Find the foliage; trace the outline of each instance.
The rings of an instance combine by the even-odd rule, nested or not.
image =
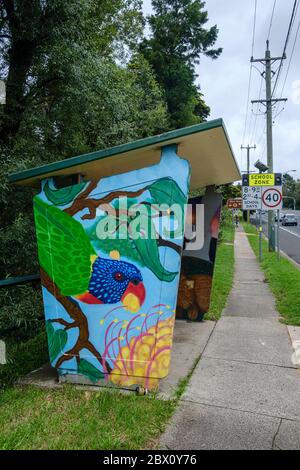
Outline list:
[[[7,92],[5,106],[0,106],[0,182],[1,225],[0,236],[0,278],[36,273],[38,266],[34,224],[32,213],[32,197],[36,191],[8,184],[6,177],[8,173],[36,166],[78,154],[113,145],[159,132],[167,128],[167,113],[162,94],[150,65],[137,51],[137,44],[142,33],[143,25],[140,0],[69,0],[52,0],[29,2],[13,0],[7,2],[0,1],[0,77],[5,79]],[[13,304],[13,293],[1,296],[0,318],[7,319],[7,313]],[[18,296],[15,300],[16,317],[21,321],[20,313],[26,302]],[[30,332],[27,312],[33,312],[33,307],[23,313]],[[10,319],[7,327],[14,326],[14,321]],[[36,308],[36,319],[41,314]]]
[[[225,206],[222,209],[220,217],[220,226],[218,240],[219,242],[224,241],[232,242],[233,240],[233,236],[234,232],[233,228],[232,211]]]
[[[0,3],[1,13],[1,67],[7,79],[7,95],[0,129],[2,141],[8,142],[15,137],[21,125],[24,113],[29,109],[33,110],[42,102],[45,117],[52,114],[52,107],[58,97],[69,98],[65,94],[68,90],[77,93],[77,97],[80,98],[79,90],[84,91],[83,73],[87,78],[92,65],[92,59],[100,55],[113,58],[115,53],[120,54],[120,49],[133,46],[141,34],[143,25],[140,0],[115,0],[104,0],[100,2],[93,0],[53,0],[25,2],[21,0],[13,0]],[[65,101],[65,105],[74,111],[77,103]]]
[[[45,99],[38,101],[24,112],[15,148],[19,154],[27,155],[33,152],[39,155],[43,162],[58,160],[78,154],[101,149],[160,132],[166,128],[167,119],[166,108],[162,98],[162,93],[154,79],[154,75],[149,65],[144,59],[136,60],[135,68],[117,65],[111,58],[99,58],[98,54],[93,55],[90,50],[84,53],[78,51],[78,55],[74,58],[61,58],[60,61],[67,61],[68,67],[74,66],[65,74],[73,79],[68,78],[54,88],[50,104],[45,103]]]
[[[200,197],[204,196],[206,192],[206,187],[202,187],[198,188],[195,189],[191,190],[190,190],[189,194],[189,198]]]
[[[16,343],[8,342],[7,345],[7,354],[8,360],[6,365],[0,365],[0,388],[6,387],[12,384],[19,378],[44,364],[48,361],[48,350],[45,332],[46,331],[42,330],[32,338],[24,342],[14,342]]]
[[[0,159],[3,158],[3,162],[0,166],[0,204],[1,208],[0,215],[0,279],[12,276],[31,274],[37,272],[38,266],[36,254],[36,250],[32,209],[32,202],[33,190],[10,185],[7,179],[7,173],[29,166],[33,164],[33,160],[28,158],[18,161],[16,155],[7,150],[2,152],[0,148]]]
[[[296,209],[299,210],[300,210],[300,181],[299,178],[296,182],[295,187],[295,191],[296,205]]]
[[[218,187],[218,192],[221,192],[223,197],[223,204],[226,205],[228,199],[234,198],[238,198],[242,197],[242,187],[240,184],[236,185],[229,183],[231,184],[228,184],[222,185]]]
[[[208,20],[208,13],[204,10],[205,2],[198,0],[152,0],[154,13],[148,17],[148,23],[151,31],[150,38],[145,38],[141,45],[141,51],[154,69],[158,82],[164,89],[172,128],[184,127],[205,120],[211,111],[203,100],[203,96],[195,82],[196,78],[195,65],[199,63],[199,56],[203,54],[215,60],[220,54],[222,49],[211,49],[217,39],[218,31],[216,25],[205,30],[205,26]]]
[[[300,281],[300,270],[287,259],[282,257],[278,261],[276,252],[269,252],[267,242],[263,237],[262,244],[262,253],[263,259],[261,263],[261,266],[271,289],[276,299],[276,308],[282,317],[282,321],[287,324],[300,326],[300,293],[299,289]],[[250,224],[243,224],[250,244],[258,259],[259,256],[259,236],[254,226]]]
[[[282,176],[283,182],[282,180],[283,186],[283,195],[285,196],[283,206],[284,204],[284,208],[287,208],[294,209],[294,201],[296,205],[296,209],[300,209],[300,180],[295,180],[292,176],[287,173],[286,173]]]
[[[40,331],[43,318],[43,314],[41,292],[39,285],[14,286],[0,289],[0,303],[1,307],[0,324],[0,338],[15,340],[16,341],[25,340]]]

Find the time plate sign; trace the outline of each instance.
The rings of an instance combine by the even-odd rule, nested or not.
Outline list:
[[[261,209],[261,187],[259,186],[245,186],[241,189],[243,190],[242,196],[243,202],[243,210],[257,210]]]

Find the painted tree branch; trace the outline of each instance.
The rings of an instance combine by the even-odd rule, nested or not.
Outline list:
[[[69,323],[62,319],[53,319],[52,322],[56,322],[65,326],[65,329],[69,329],[77,327],[79,328],[79,334],[75,345],[58,359],[55,367],[58,368],[66,361],[75,356],[78,364],[80,359],[80,351],[83,349],[88,349],[97,359],[101,365],[106,369],[105,372],[110,373],[112,369],[107,362],[103,360],[100,354],[89,340],[89,332],[87,319],[77,303],[69,298],[61,294],[60,290],[56,284],[51,279],[48,275],[45,270],[41,269],[41,280],[42,284],[56,299],[65,309],[74,321],[73,323]]]
[[[174,250],[175,251],[181,256],[182,250],[181,246],[180,246],[175,243],[170,241],[171,240],[166,240],[159,236],[158,239],[158,246],[163,246],[168,247]]]
[[[103,205],[108,204],[118,197],[127,197],[131,198],[140,196],[147,188],[146,187],[136,191],[116,191],[112,192],[105,196],[99,199],[87,198],[91,191],[96,188],[97,182],[91,182],[84,192],[79,195],[73,202],[71,206],[63,210],[67,213],[72,216],[84,209],[88,208],[89,213],[82,216],[82,220],[88,220],[96,218],[96,212],[97,208]]]

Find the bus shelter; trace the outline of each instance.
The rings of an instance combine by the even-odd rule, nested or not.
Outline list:
[[[33,204],[50,363],[57,371],[61,381],[139,389],[157,389],[160,379],[167,376],[170,364],[175,317],[200,321],[209,306],[221,206],[221,198],[214,186],[233,182],[241,178],[223,122],[219,119],[57,162],[9,175],[10,183],[35,187],[38,191],[33,200]],[[198,188],[208,188],[201,196],[191,197]],[[191,228],[191,234],[187,236],[187,227]]]

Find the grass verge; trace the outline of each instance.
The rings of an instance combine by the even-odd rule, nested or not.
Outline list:
[[[128,449],[151,448],[155,447],[158,438],[175,408],[177,401],[165,401],[159,400],[152,396],[142,398],[133,394],[123,395],[116,391],[103,391],[95,392],[79,390],[69,385],[57,390],[47,390],[30,387],[6,389],[0,396],[0,449],[5,450],[37,449],[80,450]]]
[[[23,387],[7,388],[0,393],[0,450],[120,450],[153,449],[157,447],[158,439],[164,430],[176,407],[181,396],[185,390],[193,372],[200,358],[199,355],[188,375],[179,382],[175,398],[171,400],[160,400],[154,395],[140,397],[132,393],[124,394],[112,389],[96,392],[88,390],[80,390],[71,385],[66,385],[59,389],[50,390],[33,387]]]
[[[263,238],[262,245],[263,260],[261,264],[263,271],[276,300],[276,308],[282,317],[282,321],[286,324],[300,326],[300,270],[296,267],[287,259],[282,257],[278,261],[276,252],[270,253],[268,250],[268,242]],[[255,227],[250,224],[244,224],[244,228],[251,246],[258,259],[259,253],[259,237]]]
[[[221,316],[222,311],[224,308],[229,294],[232,287],[234,271],[234,248],[233,244],[235,231],[230,218],[230,222],[226,224],[222,227],[222,237],[218,246],[214,272],[211,301],[210,308],[205,317],[206,320],[218,320]]]

